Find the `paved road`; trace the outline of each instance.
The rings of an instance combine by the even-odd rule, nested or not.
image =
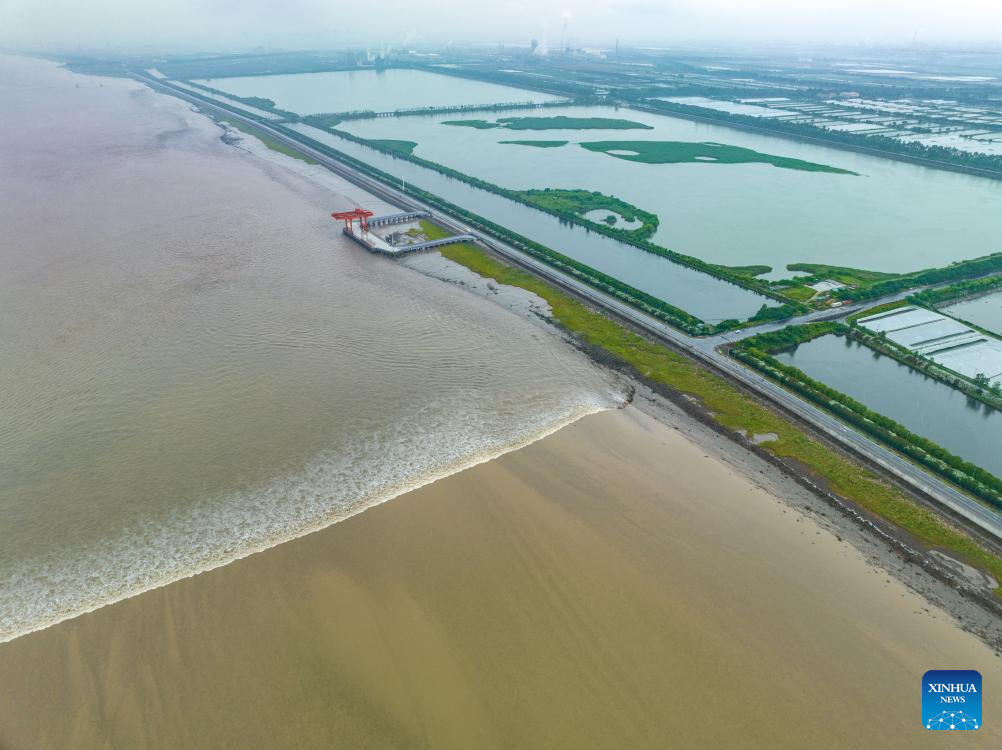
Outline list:
[[[985,531],[1002,541],[1002,516],[832,416],[718,351],[720,345],[768,330],[779,330],[792,322],[787,321],[756,326],[753,330],[745,330],[704,338],[691,337],[636,309],[500,241],[493,239],[432,207],[423,204],[286,135],[281,131],[222,107],[217,103],[155,79],[138,76],[144,83],[190,101],[205,109],[212,109],[229,119],[235,119],[259,129],[383,200],[406,211],[428,210],[435,221],[456,233],[473,235],[479,243],[543,278],[586,299],[731,378],[809,424],[845,448],[874,462],[886,471],[932,500]],[[904,298],[912,292],[902,292],[880,300],[810,313],[793,322],[842,319],[863,308]]]

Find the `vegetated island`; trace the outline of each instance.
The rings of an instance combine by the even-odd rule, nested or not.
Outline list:
[[[598,141],[580,143],[582,147],[591,151],[605,153],[621,159],[651,164],[704,163],[736,164],[747,163],[766,163],[777,167],[804,171],[854,175],[858,175],[852,171],[792,158],[766,154],[746,148],[711,142],[645,141]]]
[[[541,148],[554,148],[561,147],[567,144],[570,141],[562,140],[511,140],[509,141],[501,141],[498,143],[506,145],[517,145]]]
[[[624,222],[640,221],[642,225],[634,229],[622,229],[636,237],[645,239],[651,237],[657,230],[659,223],[657,215],[638,208],[618,198],[596,191],[555,189],[547,188],[522,191],[514,191],[519,199],[555,214],[572,219],[579,219],[589,212],[596,210],[604,210],[619,215]],[[614,220],[609,226],[613,226],[617,220],[613,216]]]
[[[418,144],[414,141],[386,139],[370,139],[366,142],[377,148],[408,155],[412,154],[414,149]]]
[[[443,121],[441,124],[479,129],[506,128],[512,130],[608,130],[653,129],[650,125],[624,119],[595,117],[581,117],[554,116],[550,117],[515,117],[499,118],[492,122],[481,119]]]

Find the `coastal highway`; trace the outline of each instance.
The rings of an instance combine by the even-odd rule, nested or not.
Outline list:
[[[870,461],[920,494],[985,532],[996,540],[1002,540],[1002,516],[911,462],[754,371],[743,366],[718,349],[721,345],[763,331],[782,328],[791,323],[842,319],[864,307],[860,305],[810,313],[796,320],[762,325],[746,330],[704,338],[691,337],[636,309],[498,240],[491,238],[453,218],[357,171],[341,161],[285,135],[281,130],[166,82],[138,72],[134,77],[151,87],[181,98],[227,119],[238,121],[258,130],[302,154],[377,197],[404,210],[429,210],[435,222],[456,233],[473,235],[479,244],[540,277],[586,300],[742,385],[812,427],[849,451]],[[884,299],[869,301],[866,307],[906,297],[904,292]]]

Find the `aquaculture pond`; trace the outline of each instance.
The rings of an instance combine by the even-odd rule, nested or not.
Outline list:
[[[965,300],[955,304],[940,308],[943,313],[978,326],[1002,336],[1002,292],[995,293]]]
[[[808,375],[850,396],[874,411],[890,417],[915,433],[932,440],[956,455],[1002,477],[1002,414],[911,368],[853,341],[834,336],[825,336],[775,355],[782,363],[799,368]]]

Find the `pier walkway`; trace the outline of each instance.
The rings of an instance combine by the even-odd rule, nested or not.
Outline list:
[[[460,234],[428,241],[396,245],[391,245],[374,233],[366,232],[360,234],[346,228],[342,231],[349,237],[370,251],[393,256],[399,256],[422,250],[456,243],[476,240],[475,236],[468,234]]]

